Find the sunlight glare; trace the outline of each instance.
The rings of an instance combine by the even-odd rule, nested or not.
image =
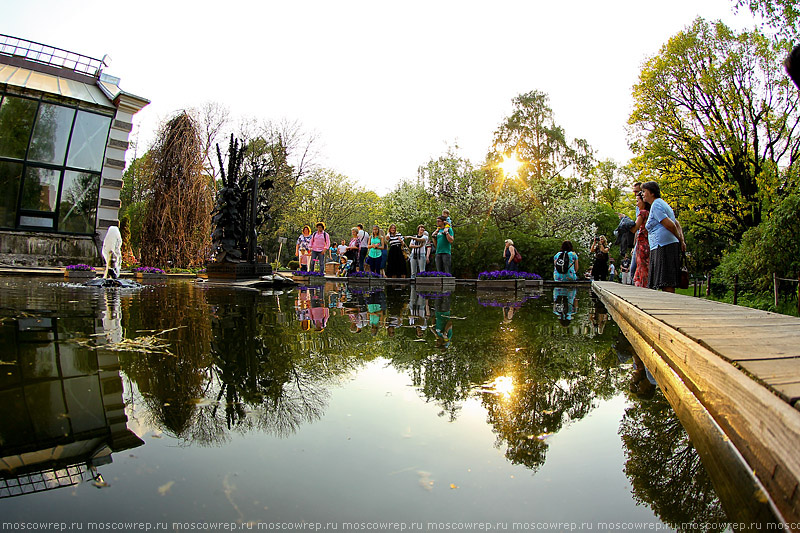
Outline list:
[[[516,175],[523,164],[523,162],[519,160],[516,153],[514,153],[509,157],[503,155],[503,160],[499,165],[502,170],[505,177],[510,177]]]
[[[512,393],[514,389],[514,382],[512,377],[506,376],[498,376],[490,385],[494,390],[496,394],[503,396],[504,398],[508,398]]]

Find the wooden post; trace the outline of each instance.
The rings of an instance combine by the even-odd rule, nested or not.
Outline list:
[[[711,277],[711,273],[709,272],[706,277],[706,296],[707,298],[710,294],[710,287]]]
[[[777,309],[779,301],[779,291],[778,282],[779,284],[777,273],[773,273],[774,303],[775,308]]]
[[[734,288],[733,305],[737,305],[738,299],[738,287],[739,277],[737,273],[734,278]]]
[[[696,277],[694,280],[694,292],[693,296],[696,297],[698,296],[698,281]]]

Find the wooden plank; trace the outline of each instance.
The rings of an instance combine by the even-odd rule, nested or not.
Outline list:
[[[695,341],[699,344],[727,360],[736,362],[748,360],[767,359],[792,358],[797,357],[797,347],[780,342],[774,343],[763,341],[758,345],[752,345],[748,343],[738,342],[735,340],[722,338],[716,339],[717,338],[702,338]]]
[[[750,524],[774,523],[776,512],[764,488],[742,456],[711,415],[686,386],[678,375],[659,355],[622,315],[614,319],[653,376],[678,417],[698,452],[726,512],[732,522]]]
[[[611,291],[613,283],[593,283],[593,287],[615,319],[624,317],[673,369],[709,412],[745,458],[774,499],[777,506],[789,522],[800,524],[800,413],[772,392],[752,379],[710,350],[646,313],[617,297]],[[692,297],[681,297],[687,299],[687,309]]]

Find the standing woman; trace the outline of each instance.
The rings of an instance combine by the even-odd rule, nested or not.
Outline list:
[[[386,268],[386,275],[391,278],[396,277],[406,278],[406,267],[405,258],[403,254],[403,247],[404,245],[403,236],[397,232],[396,224],[390,224],[387,237],[388,251],[388,256]]]
[[[378,225],[374,224],[368,247],[368,251],[366,259],[366,264],[370,271],[380,275],[382,259],[382,252],[385,246],[384,239],[380,234],[380,230]]]
[[[347,247],[345,254],[348,259],[352,260],[354,265],[357,265],[359,257],[359,244],[358,231],[359,231],[357,227],[352,227],[351,230],[351,238]]]
[[[425,229],[424,225],[420,224],[417,229],[418,232],[416,237],[407,237],[410,239],[409,246],[411,250],[410,254],[411,276],[414,279],[419,272],[424,272],[426,268],[429,235]]]
[[[298,237],[296,245],[296,255],[298,258],[300,265],[300,270],[308,270],[308,266],[311,258],[311,230],[310,226],[306,225],[302,229],[302,234]]]
[[[635,225],[631,230],[635,235],[635,240],[634,247],[638,265],[634,274],[633,281],[634,285],[638,287],[648,287],[650,249],[648,232],[645,226],[649,216],[650,208],[650,204],[644,200],[642,192],[636,193],[638,213]]]
[[[660,196],[660,188],[656,182],[650,181],[642,184],[643,201],[651,203],[650,213],[645,226],[649,234],[650,255],[649,268],[649,289],[661,289],[667,292],[674,292],[680,281],[681,255],[685,248],[685,243],[683,234],[672,209]]]
[[[609,248],[605,236],[600,236],[595,238],[590,251],[595,254],[595,258],[591,272],[592,278],[596,281],[604,281],[607,279],[608,269]]]
[[[513,260],[517,252],[513,242],[511,239],[505,239],[505,246],[503,254],[505,264],[505,269],[511,271],[518,271],[519,267],[518,263],[515,263]]]

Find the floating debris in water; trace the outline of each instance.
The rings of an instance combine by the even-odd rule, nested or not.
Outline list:
[[[166,495],[174,484],[176,482],[172,481],[169,481],[169,482],[163,485],[158,488],[158,493],[162,496]]]
[[[96,487],[97,488],[106,488],[111,486],[101,478],[99,478],[99,479],[92,482],[92,485]]]
[[[456,485],[452,483],[450,485],[450,489],[457,489],[460,488]]]

